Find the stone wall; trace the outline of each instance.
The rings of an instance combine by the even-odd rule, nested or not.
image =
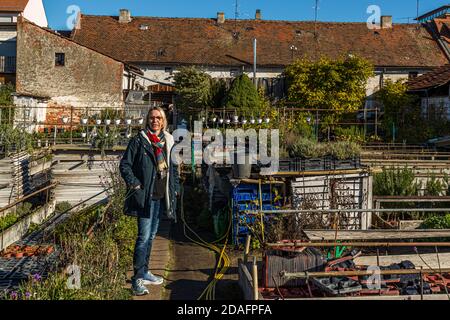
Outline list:
[[[122,107],[122,85],[124,70],[124,65],[120,62],[78,44],[53,32],[40,27],[20,18],[17,27],[18,31],[17,44],[17,93],[40,97],[48,97],[59,105],[78,107],[87,107],[91,106],[95,108]],[[65,66],[59,66],[55,65],[55,53],[65,53]]]

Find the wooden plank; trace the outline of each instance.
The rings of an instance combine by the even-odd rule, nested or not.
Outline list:
[[[450,237],[450,229],[432,230],[417,229],[415,230],[339,230],[337,236],[337,240],[372,240],[395,239],[412,239],[429,238]],[[328,241],[335,240],[335,230],[304,230],[305,233],[309,240],[314,241]]]
[[[407,260],[411,261],[419,270],[421,266],[425,269],[430,269],[428,268],[439,270],[439,263],[441,268],[450,268],[450,253],[439,253],[439,262],[438,264],[437,254],[433,253],[431,254],[420,254],[420,258],[417,254],[409,255],[390,255],[386,256],[382,255],[379,256],[379,260],[380,266],[388,266],[392,264],[396,264],[401,262]],[[377,256],[361,256],[354,259],[355,264],[359,266],[373,266],[377,265]]]

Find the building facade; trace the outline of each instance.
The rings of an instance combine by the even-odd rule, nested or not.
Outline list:
[[[449,59],[426,24],[392,24],[392,17],[386,16],[382,17],[379,29],[371,29],[364,23],[339,23],[296,21],[275,21],[263,20],[261,11],[257,11],[254,20],[227,20],[223,13],[218,13],[216,18],[208,19],[133,17],[128,10],[121,10],[120,16],[102,16],[80,15],[77,26],[72,33],[72,38],[78,42],[104,53],[113,55],[119,59],[135,64],[143,70],[145,77],[163,82],[173,82],[173,73],[183,66],[190,65],[198,66],[215,78],[230,79],[241,73],[246,73],[253,78],[254,48],[254,39],[256,39],[256,72],[257,82],[268,89],[268,93],[277,96],[284,92],[283,81],[279,81],[286,66],[300,58],[308,58],[314,60],[324,57],[334,59],[351,55],[358,55],[371,61],[375,67],[375,76],[369,80],[367,87],[368,100],[383,84],[388,79],[406,79],[420,75],[436,67],[448,63]]]
[[[17,25],[17,74],[15,104],[20,110],[30,110],[31,114],[24,114],[18,113],[19,120],[23,118],[30,123],[36,123],[42,126],[55,124],[60,122],[63,116],[70,117],[77,125],[81,116],[95,113],[107,108],[116,109],[123,109],[123,91],[128,88],[129,79],[135,74],[139,74],[139,70],[122,62],[79,44],[53,31],[41,27],[23,18],[19,18]]]
[[[17,21],[20,16],[42,27],[47,27],[47,20],[45,11],[42,0],[2,0],[0,3],[0,84],[9,83],[15,84],[17,40]]]

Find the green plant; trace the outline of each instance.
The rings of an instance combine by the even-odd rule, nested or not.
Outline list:
[[[0,232],[2,232],[12,226],[18,221],[19,217],[17,214],[13,213],[9,214],[8,214],[3,217],[0,217]]]
[[[94,147],[99,149],[100,150],[103,157],[105,156],[105,151],[107,148],[111,148],[117,143],[119,134],[117,129],[115,128],[110,128],[110,131],[105,128],[101,128],[97,131],[97,135],[94,140]]]
[[[195,67],[182,67],[174,76],[174,80],[177,97],[177,106],[183,113],[190,114],[194,111],[196,111],[191,109],[203,109],[210,103],[212,88],[212,78],[206,73]]]
[[[420,183],[415,181],[415,175],[412,169],[410,169],[405,166],[404,168],[383,168],[383,172],[374,175],[374,184],[373,191],[374,195],[379,196],[406,196],[417,195],[420,188]]]
[[[226,108],[235,109],[244,114],[249,115],[254,114],[258,114],[264,102],[261,98],[260,94],[253,83],[247,75],[243,74],[234,79],[228,92],[225,98],[225,102],[224,104]]]
[[[16,214],[19,216],[17,217],[22,217],[27,215],[30,213],[33,206],[31,203],[26,202],[18,205],[16,209]]]
[[[428,218],[424,220],[421,226],[421,228],[428,229],[450,229],[450,213],[448,213],[444,216],[445,215],[435,215]]]
[[[335,135],[337,140],[342,141],[346,141],[358,143],[360,144],[365,142],[365,138],[363,130],[359,128],[356,126],[352,126],[347,128],[340,127],[336,127],[334,130]]]
[[[5,125],[0,125],[0,147],[3,147],[6,153],[13,151],[22,151],[33,152],[33,135],[28,133],[24,130],[17,127],[15,128],[11,125],[7,124]]]
[[[326,151],[322,144],[315,141],[311,139],[307,138],[299,137],[292,146],[289,151],[290,157],[294,157],[315,158],[324,156],[326,155]]]
[[[444,182],[437,178],[435,173],[432,173],[426,183],[425,196],[441,196],[444,192],[447,186]]]
[[[422,142],[429,138],[431,132],[426,128],[431,124],[423,126],[424,122],[420,114],[422,112],[418,97],[408,93],[408,86],[405,80],[392,81],[388,79],[381,90],[377,94],[378,100],[382,103],[384,110],[384,118],[382,124],[386,137],[390,139],[394,137],[394,129],[396,141],[404,140]]]
[[[361,153],[361,149],[360,145],[354,142],[346,141],[337,141],[339,142],[329,143],[327,144],[327,148],[332,156],[339,160],[343,160],[352,158],[359,157]]]
[[[373,74],[373,65],[368,61],[362,58],[355,56],[350,56],[340,59],[331,59],[323,57],[317,61],[313,61],[306,59],[298,60],[287,67],[285,71],[288,81],[288,100],[300,103],[306,108],[313,108],[328,109],[340,112],[356,111],[363,103],[366,97],[366,84],[368,80]]]
[[[72,205],[67,201],[63,201],[65,202],[58,202],[55,207],[56,214],[57,213],[63,213],[72,208]]]
[[[340,160],[350,159],[355,157],[359,157],[361,153],[361,147],[357,143],[344,141],[339,142],[321,143],[316,141],[309,138],[297,138],[293,144],[288,144],[287,146],[289,149],[289,154],[291,157],[318,158],[326,156],[332,156]]]

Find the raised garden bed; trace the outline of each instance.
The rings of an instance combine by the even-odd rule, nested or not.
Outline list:
[[[357,169],[361,167],[361,162],[360,158],[354,158],[350,159],[342,160],[335,159],[331,157],[324,157],[320,158],[299,158],[279,159],[279,172],[292,172],[315,171],[342,170],[346,170]]]

